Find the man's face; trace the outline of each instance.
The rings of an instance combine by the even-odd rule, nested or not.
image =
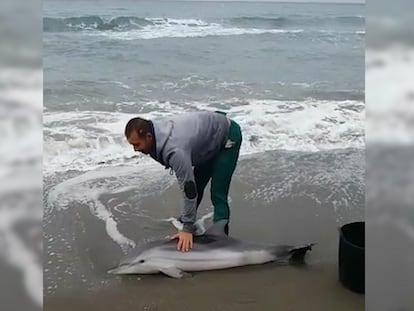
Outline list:
[[[127,139],[129,143],[133,146],[134,150],[134,151],[138,151],[144,153],[144,154],[148,154],[151,152],[152,148],[153,140],[152,136],[149,132],[143,137],[139,137],[139,136],[136,131],[132,131],[128,138]]]

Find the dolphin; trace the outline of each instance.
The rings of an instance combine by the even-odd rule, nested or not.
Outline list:
[[[214,224],[202,234],[193,236],[193,248],[188,252],[182,252],[177,250],[177,242],[168,238],[145,243],[133,249],[131,253],[121,260],[119,266],[108,271],[108,273],[120,275],[125,274],[156,274],[161,273],[173,278],[181,278],[191,276],[191,272],[198,271],[215,270],[231,268],[250,265],[255,265],[273,262],[303,262],[306,252],[312,249],[314,243],[297,246],[284,245],[274,246],[261,245],[244,242],[226,235],[224,230],[227,223],[225,219]]]

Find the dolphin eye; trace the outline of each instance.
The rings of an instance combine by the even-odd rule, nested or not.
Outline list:
[[[144,263],[145,261],[146,260],[143,259],[139,260],[139,263]]]

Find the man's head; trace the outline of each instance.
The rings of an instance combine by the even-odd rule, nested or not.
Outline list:
[[[152,150],[154,142],[153,135],[151,129],[151,122],[147,120],[138,117],[129,120],[125,128],[125,135],[128,141],[133,147],[135,151],[141,152],[145,154],[149,154]]]

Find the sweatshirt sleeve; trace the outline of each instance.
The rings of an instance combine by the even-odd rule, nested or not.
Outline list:
[[[194,225],[196,219],[197,209],[197,192],[192,165],[191,156],[183,151],[177,150],[170,155],[169,160],[169,166],[173,169],[175,173],[181,190],[183,195],[184,201],[184,206],[182,211],[181,220],[183,224],[183,231],[193,233],[195,228]]]

